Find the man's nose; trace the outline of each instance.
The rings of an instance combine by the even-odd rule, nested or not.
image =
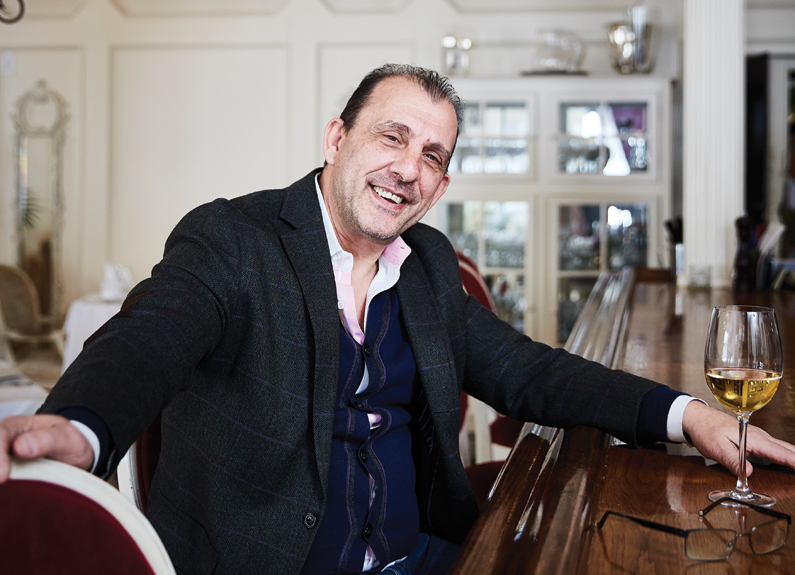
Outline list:
[[[403,182],[413,182],[418,178],[422,156],[422,151],[411,146],[407,146],[398,151],[392,163],[391,170],[398,175]]]

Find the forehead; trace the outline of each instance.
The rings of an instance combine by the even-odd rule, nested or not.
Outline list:
[[[362,123],[362,128],[369,129],[376,124],[389,121],[404,123],[416,133],[422,133],[429,137],[429,133],[433,133],[448,146],[452,147],[457,130],[456,114],[452,104],[444,97],[435,103],[426,91],[413,79],[402,77],[393,77],[382,80],[372,91],[356,122],[357,124]]]

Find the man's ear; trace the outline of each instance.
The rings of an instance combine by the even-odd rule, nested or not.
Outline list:
[[[446,191],[451,180],[451,175],[446,171],[443,177],[434,193],[433,199],[428,209],[434,206]]]
[[[330,165],[334,165],[335,161],[340,149],[340,145],[345,133],[343,120],[339,118],[334,118],[328,122],[324,132],[323,151],[325,161]]]

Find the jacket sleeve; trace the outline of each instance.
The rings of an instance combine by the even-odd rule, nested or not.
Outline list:
[[[490,405],[500,412],[522,421],[530,421],[545,425],[564,428],[582,424],[595,426],[634,446],[638,444],[637,439],[638,416],[644,395],[661,384],[622,371],[609,369],[597,363],[532,340],[499,319],[471,296],[464,296],[463,306],[466,319],[466,355],[463,390]]]
[[[66,371],[48,397],[40,411],[46,413],[55,413],[72,406],[83,407],[95,413],[109,428],[113,450],[107,464],[113,470],[120,458],[176,393],[186,387],[196,366],[218,343],[229,321],[238,289],[240,257],[239,241],[230,223],[235,216],[235,209],[224,199],[194,209],[174,229],[167,242],[163,259],[153,268],[152,277],[143,281],[132,290],[121,312],[108,321],[89,341],[83,351]]]

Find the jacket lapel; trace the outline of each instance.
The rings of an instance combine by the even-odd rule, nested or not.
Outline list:
[[[416,254],[412,253],[402,265],[400,279],[396,286],[404,321],[422,385],[435,422],[440,412],[454,412],[457,419],[459,406],[458,399],[460,391],[457,384],[454,359],[451,346],[444,322],[436,304],[436,297],[431,288],[426,275]]]
[[[281,215],[294,229],[281,235],[282,246],[298,277],[311,323],[315,353],[312,425],[317,466],[325,500],[327,489],[335,401],[337,390],[339,351],[339,319],[336,302],[336,292],[331,261],[320,209],[317,200],[314,179],[316,170],[289,188],[284,200]]]

